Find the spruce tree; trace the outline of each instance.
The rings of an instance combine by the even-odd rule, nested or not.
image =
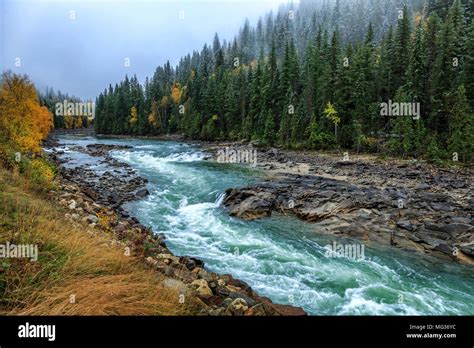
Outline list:
[[[448,141],[448,149],[450,154],[457,153],[459,159],[465,162],[471,162],[473,158],[472,157],[474,153],[474,113],[469,110],[469,107],[465,93],[465,89],[462,84],[457,91],[453,107],[452,114],[453,115],[449,126],[450,135]]]
[[[425,73],[425,49],[423,46],[423,32],[421,22],[416,29],[414,43],[411,52],[410,64],[407,71],[406,85],[406,89],[411,101],[414,102],[420,102],[424,107],[425,103],[425,94],[424,96],[425,89],[424,82],[426,78]]]
[[[265,114],[264,112],[265,118],[265,126],[264,130],[263,139],[264,144],[271,146],[273,146],[276,140],[275,124],[273,115],[271,111],[270,110],[266,110]]]
[[[433,97],[432,95],[433,105],[433,109],[430,118],[430,124],[440,137],[440,141],[445,144],[446,138],[446,125],[448,125],[450,116],[454,101],[454,97],[456,93],[459,73],[459,65],[455,63],[458,58],[456,54],[456,42],[457,38],[453,23],[453,17],[448,15],[445,21],[439,40],[439,53],[436,60],[434,68]]]
[[[379,71],[378,75],[381,82],[378,93],[382,101],[386,101],[393,98],[395,93],[396,70],[395,55],[395,47],[393,35],[393,29],[394,28],[390,27],[381,45],[380,52],[380,58]]]
[[[423,115],[431,115],[433,109],[432,104],[433,88],[436,76],[435,73],[435,63],[437,59],[438,51],[438,41],[437,37],[440,29],[440,20],[437,14],[433,13],[429,18],[426,25],[426,29],[424,32],[422,46],[424,50],[425,62],[425,66],[422,75],[424,79],[424,89],[423,93],[425,97],[423,107]]]
[[[474,110],[474,21],[472,19],[467,40],[466,45],[464,60],[463,82],[465,87],[466,93],[467,98],[470,104],[471,110]]]
[[[406,82],[406,67],[409,66],[410,60],[410,48],[411,26],[410,17],[407,5],[404,5],[403,10],[399,14],[397,29],[395,35],[394,43],[395,63],[394,89],[396,90]]]
[[[290,145],[291,130],[291,126],[293,121],[293,117],[296,108],[294,102],[294,94],[293,89],[289,86],[284,100],[282,114],[278,132],[280,144],[286,147]]]

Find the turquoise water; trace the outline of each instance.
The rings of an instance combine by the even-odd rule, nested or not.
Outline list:
[[[103,143],[132,145],[134,149],[112,152],[114,158],[128,163],[142,175],[148,178],[150,195],[143,200],[130,203],[125,207],[144,224],[152,227],[155,232],[166,234],[168,247],[176,254],[193,256],[204,260],[207,269],[221,273],[228,273],[249,283],[256,292],[271,299],[275,302],[300,306],[313,315],[474,315],[474,276],[471,268],[437,260],[390,248],[365,247],[364,258],[358,259],[329,257],[325,245],[334,243],[359,243],[320,235],[314,226],[291,217],[280,215],[258,221],[246,222],[228,216],[221,206],[222,194],[226,188],[243,186],[260,181],[262,173],[250,167],[204,161],[204,156],[198,147],[181,143],[146,140],[122,140],[63,137],[62,141],[66,154],[78,163],[85,163],[99,171],[105,169],[95,163],[95,159],[71,150],[67,144],[82,145],[99,142]]]

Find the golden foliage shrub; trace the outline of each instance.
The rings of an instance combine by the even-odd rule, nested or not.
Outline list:
[[[45,139],[53,125],[53,116],[46,107],[42,107],[39,103],[35,87],[28,77],[5,72],[2,75],[0,87],[0,134],[2,143],[10,143],[12,147],[23,153],[30,152],[39,152],[41,141]]]
[[[56,174],[56,170],[53,166],[45,160],[41,158],[35,158],[31,160],[26,173],[30,178],[35,185],[40,189],[45,190],[51,189],[53,186],[53,181]]]
[[[115,213],[113,213],[110,215],[108,214],[106,209],[101,209],[97,214],[98,220],[98,224],[104,231],[111,232],[113,226],[117,220],[117,217]]]

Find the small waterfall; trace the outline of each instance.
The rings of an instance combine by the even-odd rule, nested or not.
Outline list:
[[[217,198],[215,202],[215,206],[218,207],[221,205],[225,197],[225,192],[222,192],[217,195]]]

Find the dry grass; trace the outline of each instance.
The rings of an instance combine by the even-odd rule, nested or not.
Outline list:
[[[10,258],[0,259],[0,314],[7,315],[180,315],[193,314],[190,305],[179,303],[179,293],[177,289],[164,288],[160,283],[164,278],[145,266],[141,261],[124,253],[124,247],[114,242],[109,234],[89,231],[83,226],[74,226],[64,218],[62,213],[48,200],[29,190],[27,181],[0,168],[0,243],[29,244],[38,244],[39,256],[37,263],[28,259]]]

